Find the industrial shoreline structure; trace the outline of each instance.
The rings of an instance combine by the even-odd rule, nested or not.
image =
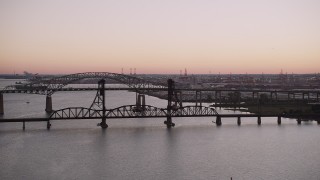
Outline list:
[[[127,118],[166,118],[164,124],[169,128],[176,126],[172,121],[172,117],[215,117],[216,119],[215,123],[218,126],[222,125],[221,118],[229,118],[233,117],[237,118],[237,124],[241,126],[241,118],[246,117],[257,117],[257,124],[260,125],[262,117],[277,117],[277,123],[281,124],[281,117],[292,118],[296,118],[299,125],[304,119],[315,119],[320,125],[319,114],[314,113],[304,114],[296,114],[292,115],[288,114],[218,114],[216,110],[212,107],[203,107],[201,101],[201,90],[195,90],[197,98],[200,95],[199,102],[197,101],[195,106],[183,106],[182,101],[182,93],[183,89],[178,89],[175,87],[175,83],[172,79],[168,79],[167,84],[162,84],[155,82],[150,82],[134,77],[121,74],[109,73],[78,73],[44,81],[34,82],[25,86],[25,89],[19,89],[12,87],[7,88],[0,93],[0,114],[4,114],[3,93],[30,93],[46,95],[46,112],[50,113],[49,117],[45,118],[36,118],[4,119],[0,119],[0,122],[23,122],[23,129],[25,129],[25,122],[40,121],[47,121],[47,129],[50,129],[51,125],[50,121],[57,120],[86,119],[101,119],[101,121],[98,125],[103,129],[108,127],[107,123],[107,119],[118,118],[116,119]],[[98,83],[97,93],[92,104],[89,108],[83,107],[71,107],[53,111],[52,106],[52,99],[51,95],[55,92],[60,90],[69,83],[85,78],[94,78],[92,77],[101,79]],[[117,80],[122,83],[127,84],[130,88],[136,92],[136,103],[133,105],[126,105],[112,109],[106,109],[105,103],[105,78],[109,78]],[[145,95],[147,91],[167,91],[167,101],[168,103],[166,108],[160,108],[152,106],[146,104]],[[260,91],[253,90],[253,98],[255,98],[255,93],[258,99]],[[215,90],[216,96],[221,98],[221,90]],[[316,94],[318,101],[320,93],[317,91],[307,92]],[[277,92],[271,92],[271,97],[277,97]],[[296,92],[288,92],[288,98],[290,98]],[[301,96],[305,97],[305,90]]]

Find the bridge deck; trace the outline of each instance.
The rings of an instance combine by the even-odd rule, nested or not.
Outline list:
[[[234,92],[251,92],[278,93],[314,93],[318,93],[319,95],[320,91],[318,90],[276,90],[260,89],[237,89],[217,88],[176,88],[177,91],[213,91]],[[94,91],[98,90],[98,88],[90,87],[82,87],[84,88],[74,87],[73,88],[69,87],[71,88],[51,89],[45,89],[46,92],[47,91],[55,90],[56,91]],[[44,91],[44,90],[38,89],[5,89],[0,91],[3,93],[27,93]],[[137,89],[131,87],[107,88],[106,86],[105,90],[108,91],[116,91],[121,90],[132,91],[136,91]],[[139,91],[167,91],[167,89],[165,88],[139,88]]]
[[[268,115],[246,114],[221,114],[217,115],[200,115],[180,116],[171,116],[174,117],[215,117],[228,118],[232,118],[259,117],[273,117],[290,118],[294,118],[296,119],[300,117],[302,122],[304,118],[314,118],[319,119],[320,115],[318,114],[295,115],[274,115],[266,114]],[[61,118],[51,118],[47,117],[49,118],[9,118],[11,119],[6,118],[0,119],[0,123],[11,122],[39,122],[43,121],[62,120],[76,120],[95,119],[101,119],[101,117],[81,117]],[[154,117],[144,116],[138,116],[134,117],[107,117],[107,119],[119,119],[138,118],[166,118],[166,116],[158,116]]]

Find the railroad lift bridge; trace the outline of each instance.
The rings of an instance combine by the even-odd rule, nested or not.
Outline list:
[[[179,95],[181,95],[181,92],[175,91],[174,81],[171,79],[168,80],[168,96],[167,101],[168,103],[166,108],[160,108],[145,104],[145,94],[136,93],[136,104],[132,105],[126,105],[112,109],[106,109],[105,90],[105,80],[103,79],[98,82],[98,89],[95,97],[93,102],[89,108],[81,107],[71,107],[58,110],[54,111],[50,116],[47,123],[47,128],[51,127],[50,120],[58,120],[62,119],[66,120],[71,119],[103,119],[98,125],[102,128],[107,128],[108,126],[106,120],[114,118],[118,119],[121,118],[166,118],[166,122],[165,120],[164,123],[168,128],[174,127],[175,125],[172,120],[172,117],[182,117],[217,116],[218,114],[214,108],[195,105],[196,106],[183,106],[180,98],[179,100]]]
[[[49,113],[49,116],[45,118],[32,118],[6,119],[0,118],[0,122],[23,122],[23,129],[25,129],[25,122],[43,121],[47,121],[47,129],[50,129],[51,125],[50,121],[57,120],[86,119],[101,119],[101,121],[98,125],[102,128],[108,128],[107,119],[136,118],[166,118],[164,124],[169,128],[174,127],[175,125],[172,120],[173,117],[217,117],[215,122],[217,126],[222,125],[221,118],[237,118],[237,124],[241,126],[241,117],[256,117],[258,126],[261,124],[261,117],[277,117],[277,121],[280,126],[281,122],[281,117],[292,118],[296,118],[299,125],[304,118],[316,118],[319,125],[320,123],[319,114],[296,115],[274,114],[218,114],[216,110],[212,107],[203,107],[201,101],[201,90],[200,93],[200,102],[198,102],[193,106],[183,106],[182,101],[182,93],[183,89],[175,89],[175,83],[172,79],[168,79],[166,84],[159,81],[155,81],[145,80],[137,77],[120,74],[104,72],[90,72],[86,73],[77,73],[46,80],[40,80],[27,84],[21,89],[19,89],[15,86],[9,86],[0,93],[0,115],[4,114],[3,93],[26,93],[46,95],[46,106],[45,110]],[[71,107],[53,111],[52,106],[52,94],[60,90],[68,84],[87,78],[97,78],[101,79],[98,83],[97,92],[93,102],[90,107]],[[129,86],[129,89],[136,92],[136,103],[132,105],[125,105],[112,109],[106,109],[105,91],[106,93],[105,79],[113,79]],[[147,105],[145,99],[145,94],[148,94],[148,91],[167,91],[167,107],[163,108]],[[196,100],[198,96],[198,91],[196,91]],[[319,92],[316,92],[318,101]],[[216,96],[219,91],[216,90]],[[302,97],[304,98],[304,93]]]
[[[136,118],[166,118],[164,124],[169,128],[176,126],[172,121],[172,117],[196,117],[217,116],[218,114],[214,108],[210,107],[203,107],[202,103],[198,103],[194,106],[183,106],[181,101],[182,91],[175,89],[175,83],[172,79],[168,79],[166,84],[159,81],[145,80],[137,77],[120,74],[104,72],[89,72],[87,73],[77,73],[46,80],[41,79],[37,81],[27,84],[21,89],[19,89],[15,86],[9,86],[5,88],[3,92],[24,93],[46,95],[46,111],[50,116],[46,118],[31,118],[9,119],[0,119],[0,122],[23,122],[23,129],[25,129],[25,122],[42,121],[47,121],[47,128],[50,129],[51,125],[50,121],[57,120],[86,119],[101,119],[101,123],[97,124],[103,128],[108,128],[107,119]],[[72,107],[56,110],[52,110],[52,97],[51,95],[60,90],[68,84],[87,78],[101,79],[98,83],[97,92],[93,102],[90,107]],[[105,97],[106,90],[105,85],[105,79],[112,79],[129,86],[132,90],[136,92],[136,103],[132,105],[125,105],[112,109],[107,109]],[[149,91],[167,91],[167,101],[168,103],[166,108],[161,108],[149,105],[146,104],[145,95]],[[3,105],[3,94],[1,93],[0,114],[4,114]]]

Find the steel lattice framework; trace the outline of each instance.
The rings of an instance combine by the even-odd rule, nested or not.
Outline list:
[[[123,106],[113,109],[108,110],[106,116],[108,118],[128,118],[155,117],[166,117],[166,111],[167,110],[148,105],[137,107],[139,106],[133,105],[129,105],[127,106]]]
[[[123,74],[112,73],[106,72],[87,72],[81,73],[72,74],[54,78],[47,80],[40,80],[23,85],[25,88],[20,92],[46,95],[50,96],[58,90],[71,83],[78,81],[82,79],[92,78],[107,79],[112,79],[123,84],[125,84],[132,88],[137,90],[141,89],[152,88],[167,88],[166,85],[159,82],[154,81],[146,80],[136,77]],[[16,86],[8,86],[3,90],[18,90]]]
[[[148,105],[143,106],[139,107],[135,105],[127,105],[116,108],[106,110],[106,113],[104,117],[108,118],[133,118],[164,117],[168,117],[168,110],[166,109],[156,107]],[[99,110],[81,107],[69,107],[71,108],[66,108],[54,111],[51,115],[49,119],[55,120],[53,119],[101,119],[103,116],[103,111]],[[170,116],[173,117],[189,117],[210,116],[217,116],[218,114],[214,108],[199,106],[187,106],[174,110],[172,110]]]
[[[70,108],[66,108],[55,111],[50,115],[49,119],[92,119],[101,118],[103,115],[102,110],[96,110],[88,108],[80,107],[68,107]]]
[[[201,106],[186,106],[182,107],[178,108],[180,109],[174,110],[171,112],[171,116],[173,117],[190,117],[207,116],[214,116],[218,115],[218,114],[214,108]]]

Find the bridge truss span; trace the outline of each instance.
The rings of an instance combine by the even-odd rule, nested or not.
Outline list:
[[[106,116],[108,118],[134,118],[161,117],[166,117],[167,114],[165,110],[164,109],[148,105],[139,106],[133,105],[126,105],[128,106],[123,106],[113,109],[108,110]]]
[[[136,89],[147,88],[165,88],[167,87],[159,82],[150,82],[140,78],[132,76],[121,74],[105,72],[85,72],[87,73],[82,73],[72,74],[52,79],[44,82],[44,86],[45,84],[49,90],[48,95],[52,94],[56,91],[60,89],[68,84],[75,82],[82,79],[92,78],[107,79],[112,79],[119,82],[123,84],[125,84],[132,88]]]
[[[80,107],[68,107],[70,108],[66,108],[55,111],[50,115],[49,119],[93,119],[102,118],[103,116],[103,114],[101,110],[97,110],[88,108]]]
[[[31,83],[14,86],[8,86],[3,89],[3,91],[12,91],[24,93],[39,94],[51,96],[55,92],[61,89],[65,86],[69,84],[73,83],[82,79],[87,79],[91,78],[98,79],[111,79],[123,84],[127,85],[131,88],[136,90],[145,89],[153,89],[157,88],[162,89],[167,89],[166,85],[160,82],[147,80],[136,77],[123,74],[112,73],[108,72],[86,72],[84,73],[79,73],[62,76],[46,80],[44,79],[40,79]]]
[[[214,108],[201,106],[183,106],[185,107],[181,107],[175,110],[174,108],[172,112],[171,111],[171,116],[174,117],[190,117],[207,116],[217,116],[218,114]]]
[[[190,106],[180,107],[179,109],[171,111],[171,113],[166,109],[152,106],[148,105],[141,106],[131,105],[124,106],[118,107],[117,108],[105,110],[107,111],[103,115],[103,111],[89,108],[79,107],[71,107],[62,109],[55,111],[50,115],[49,119],[53,120],[56,119],[99,119],[104,117],[108,119],[115,118],[143,118],[168,117],[166,116],[175,117],[194,117],[205,116],[210,117],[219,115],[213,108],[200,106]]]

